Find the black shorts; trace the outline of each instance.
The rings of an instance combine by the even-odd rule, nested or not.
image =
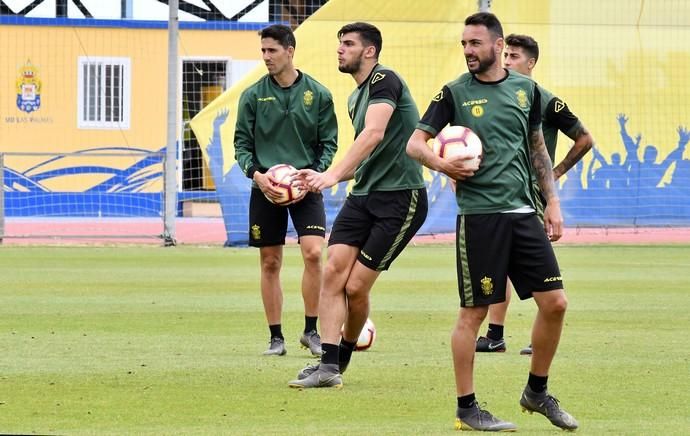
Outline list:
[[[426,188],[407,190],[373,192],[363,196],[349,195],[334,221],[328,245],[343,244],[361,248],[358,259],[365,266],[375,271],[387,270],[425,221],[428,209]]]
[[[286,206],[282,206],[271,203],[258,188],[251,189],[249,208],[249,245],[255,247],[284,245],[287,231],[287,219],[289,214],[298,237],[313,235],[325,237],[326,229],[326,221],[324,205],[322,194],[309,192],[301,201]]]
[[[554,251],[542,225],[535,213],[522,214],[518,213],[498,213],[494,214],[458,216],[456,227],[456,256],[459,293],[462,307],[484,306],[505,301],[506,284],[509,277],[520,299],[530,298],[533,292],[548,291],[563,288],[562,279]]]

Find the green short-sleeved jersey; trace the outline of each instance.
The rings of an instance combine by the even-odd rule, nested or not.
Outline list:
[[[406,145],[419,119],[419,113],[407,86],[396,72],[377,64],[368,77],[351,95],[348,100],[348,110],[357,137],[364,129],[366,113],[369,105],[377,103],[385,103],[391,105],[394,109],[385,131],[383,139],[366,159],[361,162],[356,169],[354,177],[355,183],[351,191],[352,195],[364,195],[376,191],[391,191],[423,188],[424,184],[421,165],[406,154]]]
[[[266,75],[245,90],[240,97],[234,138],[235,158],[243,172],[250,178],[255,170],[263,172],[274,165],[282,163],[289,164],[299,169],[308,168],[323,171],[329,167],[337,149],[337,123],[331,93],[322,85],[307,74],[299,72],[298,78],[290,87],[282,88],[270,75]]]
[[[528,133],[540,127],[541,119],[539,93],[534,82],[528,77],[507,69],[505,78],[496,82],[482,82],[468,72],[449,83],[435,96],[417,127],[435,136],[446,124],[467,126],[477,134],[483,143],[483,157],[478,171],[472,177],[457,183],[456,198],[463,215],[507,212],[527,206],[534,208],[535,204],[531,189],[531,164]]]

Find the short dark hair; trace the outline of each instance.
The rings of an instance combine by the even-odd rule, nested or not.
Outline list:
[[[530,57],[535,59],[535,63],[539,57],[539,48],[538,44],[536,40],[530,36],[526,35],[510,34],[505,39],[505,43],[509,46],[518,47],[522,48],[525,53]]]
[[[347,33],[351,33],[353,32],[358,33],[361,39],[365,45],[374,45],[376,52],[376,58],[378,59],[382,49],[382,36],[380,31],[378,28],[371,24],[363,22],[354,22],[356,23],[351,23],[344,26],[338,31],[338,38]]]
[[[493,14],[488,12],[479,12],[469,16],[465,20],[465,25],[482,25],[486,27],[492,35],[493,35],[497,38],[503,38],[503,31],[502,26],[500,22],[497,17]]]
[[[293,32],[291,28],[285,25],[279,24],[274,24],[264,28],[259,32],[261,39],[267,38],[271,38],[277,41],[282,46],[286,49],[291,46],[296,49],[296,40]]]

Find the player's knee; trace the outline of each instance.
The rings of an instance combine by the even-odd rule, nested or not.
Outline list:
[[[367,293],[359,289],[352,290],[346,286],[346,291],[348,302],[348,310],[355,313],[368,313],[369,307],[369,299]]]
[[[263,274],[278,274],[280,271],[282,265],[282,261],[280,256],[267,255],[269,256],[263,256],[261,260],[261,266]]]
[[[320,267],[322,256],[322,251],[320,246],[314,246],[316,247],[311,247],[302,251],[303,259],[305,266]]]
[[[549,303],[546,308],[546,312],[550,315],[556,317],[563,317],[567,309],[568,303],[567,297],[561,292],[559,295],[552,299],[550,299]]]

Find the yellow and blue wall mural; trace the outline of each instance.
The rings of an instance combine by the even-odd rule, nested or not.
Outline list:
[[[159,213],[162,199],[161,154],[166,141],[167,55],[166,22],[125,19],[35,17],[0,14],[0,152],[5,153],[4,183],[7,215],[138,216]],[[584,0],[575,4],[569,0],[495,1],[490,6],[503,22],[505,33],[529,33],[540,42],[541,55],[533,76],[536,81],[566,101],[596,138],[596,148],[558,184],[567,226],[690,225],[690,152],[687,147],[690,124],[690,87],[686,86],[690,65],[690,3],[671,0]],[[399,71],[408,83],[421,112],[441,86],[466,70],[459,42],[464,18],[477,10],[477,0],[440,0],[430,3],[407,0],[358,1],[330,0],[297,28],[296,65],[326,85],[334,94],[341,139],[336,160],[344,154],[353,136],[345,103],[354,86],[352,78],[336,70],[337,29],[352,21],[371,21],[381,29],[385,40],[380,62]],[[194,194],[221,201],[229,241],[240,244],[246,237],[246,209],[249,181],[236,169],[232,140],[239,92],[266,72],[261,63],[206,107],[191,124],[215,182],[217,191],[179,192],[181,201]],[[257,31],[267,23],[225,22],[181,22],[179,55],[183,57],[227,58],[261,61]],[[102,128],[89,127],[88,94],[82,86],[100,62],[128,71],[131,86],[116,98],[129,98],[129,116],[120,119],[118,113],[104,114]],[[444,176],[425,171],[432,207],[423,232],[453,231],[456,211],[453,195]],[[325,194],[329,220],[334,216],[349,188],[343,183]],[[561,135],[556,160],[563,158],[571,141]],[[102,205],[101,193],[109,193],[121,200]],[[180,141],[187,140],[180,127]]]
[[[140,20],[53,18],[0,15],[0,151],[4,157],[5,216],[157,216],[162,208],[162,162],[167,130],[167,22]],[[181,22],[179,55],[182,59],[203,59],[256,60],[256,51],[247,49],[253,44],[256,33],[266,23],[210,22]],[[180,192],[180,201],[190,198],[215,197],[215,192]],[[102,102],[95,95],[99,89],[104,94]],[[106,105],[114,110],[109,112],[99,105]],[[121,93],[108,91],[120,87]]]
[[[690,40],[690,4],[668,1],[586,0],[575,5],[568,0],[537,0],[528,2],[492,1],[492,10],[502,21],[505,33],[531,34],[540,43],[541,53],[534,75],[536,81],[564,100],[596,138],[596,148],[559,182],[562,207],[567,226],[658,226],[690,224],[690,152],[686,147],[690,134],[690,88],[685,84],[690,70],[690,52],[685,43]],[[477,1],[444,0],[432,3],[395,1],[357,2],[331,0],[296,30],[297,46],[295,60],[297,67],[317,78],[332,91],[339,121],[339,149],[336,160],[344,153],[354,136],[346,110],[346,101],[355,84],[350,77],[336,71],[337,29],[350,21],[370,21],[383,31],[382,63],[399,71],[410,86],[421,113],[442,85],[466,71],[460,41],[464,18],[477,10]],[[221,199],[230,245],[247,243],[246,206],[250,184],[234,162],[233,137],[238,97],[244,88],[267,72],[262,64],[206,108],[191,123],[212,170]],[[443,175],[425,172],[430,201],[430,213],[420,233],[453,231],[457,212],[453,194]],[[325,194],[328,220],[333,219],[348,189],[345,182]],[[561,134],[556,160],[562,159],[572,142]],[[252,44],[259,49],[258,36]]]

